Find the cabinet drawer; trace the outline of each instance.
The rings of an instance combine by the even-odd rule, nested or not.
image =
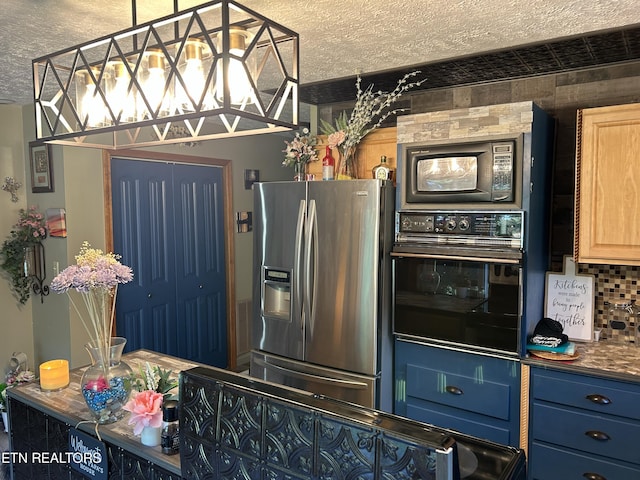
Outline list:
[[[534,442],[529,450],[529,478],[533,480],[585,480],[585,478],[599,478],[598,475],[605,480],[615,480],[636,479],[640,478],[640,468],[636,468],[604,459],[596,458],[590,455],[571,451]]]
[[[489,440],[504,445],[511,445],[513,439],[507,422],[484,422],[464,416],[459,413],[449,414],[444,412],[436,405],[431,405],[427,402],[423,402],[418,403],[409,403],[407,406],[407,415],[408,417],[422,422],[457,431],[476,437]]]
[[[553,372],[552,374],[542,373],[536,373],[533,377],[532,393],[535,399],[571,406],[592,411],[640,420],[640,386],[623,384],[612,380],[598,379],[559,372]]]
[[[616,459],[640,464],[640,452],[634,439],[640,439],[640,426],[639,422],[625,421],[613,417],[594,415],[590,412],[581,412],[534,402],[533,409],[534,422],[531,427],[532,438],[562,446]],[[592,437],[596,435],[601,436],[601,440]]]
[[[510,406],[510,385],[489,381],[476,377],[471,377],[456,373],[448,372],[442,369],[434,369],[408,364],[407,369],[406,393],[408,397],[413,397],[437,403],[504,420],[509,420]]]

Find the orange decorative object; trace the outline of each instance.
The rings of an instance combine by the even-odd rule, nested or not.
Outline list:
[[[40,380],[40,386],[42,390],[58,390],[66,387],[69,383],[69,364],[67,360],[61,359],[57,359],[42,363],[39,368]]]

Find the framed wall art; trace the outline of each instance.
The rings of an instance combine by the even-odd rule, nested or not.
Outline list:
[[[61,208],[50,208],[46,210],[46,222],[47,228],[49,232],[50,237],[67,237],[66,218],[66,213],[65,209]]]
[[[51,154],[51,149],[50,145],[42,143],[30,143],[31,182],[32,192],[37,193],[53,192],[53,176]]]

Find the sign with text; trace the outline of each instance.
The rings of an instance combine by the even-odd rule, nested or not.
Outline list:
[[[563,331],[571,340],[592,341],[594,314],[593,310],[594,300],[594,275],[576,274],[576,264],[570,256],[565,256],[563,274],[547,272],[546,277],[546,290],[545,317],[558,321],[563,325]]]
[[[101,442],[89,435],[74,428],[70,428],[69,433],[69,451],[73,460],[70,464],[73,469],[87,478],[98,480],[107,480],[108,476],[107,454],[105,444]]]

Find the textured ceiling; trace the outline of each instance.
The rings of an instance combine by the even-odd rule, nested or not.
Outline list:
[[[244,0],[240,3],[300,33],[301,100],[311,103],[324,103],[353,98],[353,76],[358,72],[383,89],[389,80],[392,89],[397,75],[367,75],[405,68],[422,68],[428,79],[425,88],[529,75],[639,58],[640,28],[640,11],[637,0],[600,0],[593,2],[578,0]],[[8,101],[23,104],[32,103],[31,59],[132,26],[131,4],[129,0],[1,0],[0,37],[0,103]],[[169,0],[137,0],[138,24],[172,12],[173,2]],[[178,1],[181,9],[204,3],[196,0]]]

